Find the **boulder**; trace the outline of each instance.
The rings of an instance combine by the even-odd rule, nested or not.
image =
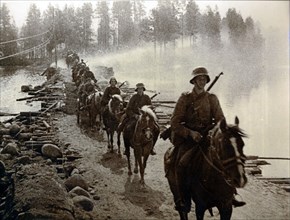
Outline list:
[[[80,207],[86,211],[92,211],[94,206],[94,204],[92,200],[84,196],[76,196],[73,198],[73,202],[75,206]]]
[[[15,124],[11,125],[11,127],[9,128],[9,132],[12,137],[19,133],[20,131],[20,126],[16,124]]]
[[[22,93],[23,92],[27,92],[31,90],[32,90],[32,85],[22,85],[21,88]]]
[[[24,164],[30,164],[31,162],[31,160],[29,156],[23,156],[18,158],[17,157],[17,162],[20,164],[26,165]]]
[[[88,189],[88,185],[87,183],[81,175],[77,174],[76,174],[72,176],[67,179],[64,183],[66,187],[68,190],[69,191],[76,187],[77,186],[81,187],[82,188],[87,191]]]
[[[41,149],[41,151],[42,155],[52,159],[60,158],[62,157],[62,153],[59,147],[53,144],[44,144]]]
[[[82,188],[78,186],[76,186],[76,187],[72,189],[69,193],[72,197],[79,196],[86,196],[84,197],[90,198],[90,196],[89,192],[88,192]]]
[[[13,142],[9,143],[5,146],[1,152],[1,154],[4,154],[17,155],[15,156],[19,155],[18,148],[16,144],[17,143],[11,143]]]

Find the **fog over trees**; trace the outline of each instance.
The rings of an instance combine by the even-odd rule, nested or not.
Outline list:
[[[52,58],[56,47],[59,54],[64,54],[69,50],[73,50],[80,54],[102,55],[131,50],[135,48],[150,47],[154,50],[155,57],[164,57],[164,65],[168,67],[172,65],[173,56],[179,57],[180,65],[193,59],[207,61],[217,65],[227,66],[229,72],[234,72],[245,76],[240,78],[241,83],[234,83],[229,86],[243,86],[248,75],[254,75],[254,80],[247,82],[255,86],[261,75],[262,62],[265,46],[265,41],[259,27],[251,17],[244,18],[235,8],[229,8],[225,16],[221,16],[217,7],[211,8],[209,5],[203,13],[194,0],[184,1],[159,0],[156,6],[149,11],[145,8],[145,2],[141,0],[132,0],[130,1],[107,1],[87,2],[78,7],[66,5],[62,10],[50,4],[42,13],[33,2],[28,11],[24,25],[19,30],[13,23],[8,8],[5,3],[1,3],[0,36],[0,48],[1,54],[0,65],[5,65],[30,63],[37,59]],[[12,55],[20,52],[20,57]],[[10,59],[2,59],[10,55]],[[182,48],[182,53],[178,52]]]

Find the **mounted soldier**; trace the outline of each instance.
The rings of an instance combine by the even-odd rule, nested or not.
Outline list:
[[[191,201],[186,201],[188,189],[187,180],[186,167],[200,145],[203,148],[207,148],[209,144],[206,138],[208,131],[213,128],[215,124],[225,118],[217,96],[208,92],[204,88],[205,86],[210,80],[207,69],[203,67],[198,67],[193,70],[190,82],[194,86],[191,92],[183,93],[178,100],[175,107],[171,120],[171,141],[176,148],[175,155],[175,169],[177,191],[174,197],[177,211],[189,213],[188,206],[184,206]],[[237,207],[246,204],[244,203],[233,199],[233,205]]]
[[[121,122],[118,128],[118,133],[123,131],[124,128],[127,124],[134,127],[140,114],[140,110],[143,106],[148,105],[152,106],[151,98],[146,94],[143,92],[146,91],[145,85],[142,83],[138,83],[136,84],[136,88],[135,90],[137,93],[133,95],[130,99],[126,109],[126,113]],[[156,155],[156,153],[154,150],[154,145],[151,152],[151,155]],[[157,130],[160,127],[156,124]],[[157,140],[154,140],[154,144],[155,144]],[[127,152],[123,153],[127,155]]]
[[[115,93],[116,94],[120,95],[121,93],[121,91],[119,87],[117,87],[117,81],[115,77],[111,77],[109,81],[109,85],[104,91],[104,93],[102,97],[101,103],[103,110],[106,107],[109,101],[112,97]]]

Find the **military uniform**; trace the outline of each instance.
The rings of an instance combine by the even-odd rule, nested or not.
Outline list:
[[[117,87],[108,86],[105,90],[103,95],[102,98],[101,102],[103,106],[106,106],[113,95],[116,94],[120,95],[121,93],[120,89]]]
[[[191,93],[183,93],[178,100],[173,113],[171,120],[172,135],[171,139],[175,147],[180,147],[187,142],[188,137],[190,130],[197,131],[206,136],[205,132],[214,124],[225,117],[219,103],[219,101],[216,95],[205,92],[198,94],[193,90]]]
[[[137,115],[139,115],[139,109],[140,109],[145,105],[152,105],[152,103],[150,97],[146,94],[141,95],[141,96],[138,94],[134,94],[130,99],[126,109],[126,113],[129,118],[131,118]]]

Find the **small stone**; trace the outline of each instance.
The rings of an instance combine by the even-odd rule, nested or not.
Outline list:
[[[94,205],[91,199],[88,198],[84,196],[75,196],[73,199],[73,201],[74,205],[75,205],[82,208],[87,211],[92,211],[94,206]]]
[[[72,189],[72,190],[68,193],[74,197],[74,195],[81,196],[81,195],[86,197],[90,198],[90,194],[85,190],[82,188],[78,186],[76,186],[76,187]]]
[[[93,195],[93,199],[96,200],[100,200],[100,196],[95,195],[94,197]]]

